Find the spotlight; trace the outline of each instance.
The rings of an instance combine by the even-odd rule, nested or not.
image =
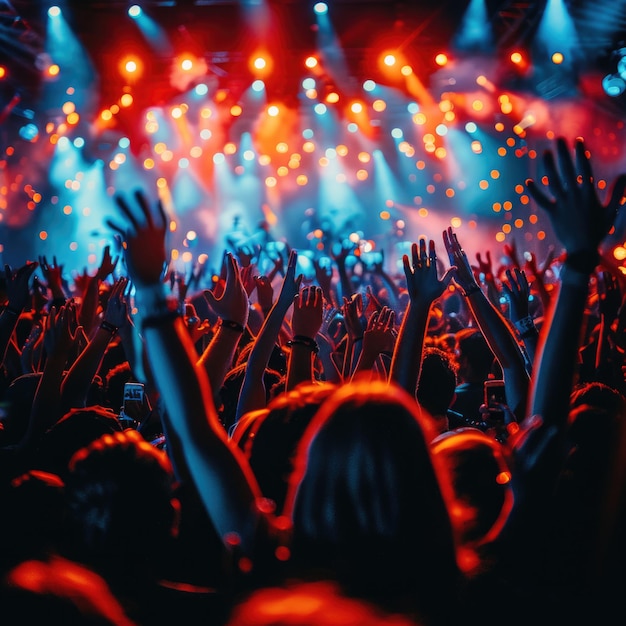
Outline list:
[[[448,59],[447,55],[443,53],[440,53],[436,55],[435,59],[435,63],[440,66],[444,66],[448,63]]]
[[[61,13],[61,8],[55,5],[51,6],[48,10],[48,16],[52,18],[59,17]]]
[[[128,10],[128,15],[133,18],[135,18],[139,17],[142,11],[141,7],[139,5],[133,4],[135,5],[130,6]]]
[[[324,2],[317,2],[314,6],[313,8],[315,12],[316,13],[322,15],[322,14],[326,14],[328,11],[328,7],[326,3]]]

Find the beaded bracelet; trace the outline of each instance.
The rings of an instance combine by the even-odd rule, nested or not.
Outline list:
[[[314,339],[307,337],[303,335],[295,335],[291,340],[287,342],[287,346],[299,345],[307,347],[313,351],[316,355],[319,351],[319,347],[317,343]]]

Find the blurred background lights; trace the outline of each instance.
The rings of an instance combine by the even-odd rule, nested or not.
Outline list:
[[[141,14],[142,10],[140,6],[136,4],[129,6],[128,13],[128,15],[133,18],[137,17]]]
[[[54,18],[59,17],[61,14],[61,10],[59,6],[53,5],[48,9],[48,13],[49,17]]]
[[[328,11],[328,5],[324,2],[317,2],[314,6],[313,8],[315,13],[322,15],[327,13]]]

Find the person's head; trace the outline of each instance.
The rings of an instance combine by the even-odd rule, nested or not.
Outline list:
[[[21,561],[32,558],[43,558],[58,549],[65,520],[65,510],[64,487],[62,480],[54,474],[31,470],[0,486],[0,498],[2,502],[2,515],[0,515],[0,569],[1,575]]]
[[[237,408],[240,393],[244,380],[246,368],[246,363],[244,362],[230,369],[225,377],[219,393],[221,404],[218,408],[218,414],[220,421],[228,431],[236,422]],[[264,373],[264,381],[267,401],[271,400],[273,388],[282,381],[283,375],[279,372],[268,367]]]
[[[33,464],[37,469],[58,474],[64,481],[69,470],[69,464],[72,457],[77,451],[105,435],[110,435],[123,431],[117,415],[101,406],[96,405],[80,408],[74,408],[69,411],[40,438],[34,459]]]
[[[104,384],[104,399],[107,407],[111,408],[114,412],[118,413],[123,404],[124,392],[124,384],[133,380],[132,370],[128,361],[125,361],[113,367],[106,373]]]
[[[323,403],[302,437],[284,511],[293,521],[294,559],[310,567],[325,567],[333,571],[342,583],[356,593],[384,599],[410,594],[428,612],[430,603],[438,604],[444,588],[447,594],[456,584],[457,571],[452,529],[447,506],[452,493],[446,480],[440,480],[439,472],[443,471],[431,457],[428,442],[432,439],[429,422],[420,417],[416,402],[400,388],[378,381],[361,381],[343,385]]]
[[[513,493],[511,483],[511,472],[500,443],[492,437],[476,428],[465,427],[443,433],[434,439],[431,446],[434,455],[442,459],[448,469],[456,497],[455,506],[450,513],[462,545],[469,548],[479,547],[496,539],[501,531],[513,506]],[[472,558],[471,552],[463,552],[468,559]],[[470,566],[472,562],[463,564]]]
[[[485,339],[480,330],[467,328],[459,331],[455,334],[456,342],[455,351],[459,368],[458,373],[459,379],[463,382],[481,382],[487,379],[492,371],[494,363],[494,356]]]
[[[267,410],[256,412],[256,419],[238,443],[246,455],[264,496],[274,501],[277,512],[281,512],[284,504],[289,478],[292,474],[296,448],[306,428],[321,404],[335,390],[335,385],[328,383],[303,383],[290,391],[279,395],[268,404]]]
[[[108,580],[118,582],[132,578],[137,571],[148,572],[150,576],[157,576],[170,542],[176,531],[178,522],[178,504],[173,497],[174,475],[166,453],[150,445],[133,429],[110,435],[105,435],[77,452],[71,459],[70,470],[66,479],[66,489],[71,547],[75,552],[69,556],[91,565]]]
[[[434,417],[444,416],[453,401],[457,382],[456,372],[457,365],[449,354],[435,347],[425,348],[423,357],[417,391],[417,397],[419,404],[423,407]]]

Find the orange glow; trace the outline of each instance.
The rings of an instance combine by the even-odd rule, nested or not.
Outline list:
[[[57,76],[60,72],[60,67],[56,64],[51,64],[47,69],[47,74],[52,77]]]
[[[310,69],[311,69],[317,66],[318,62],[317,58],[313,56],[310,56],[306,58],[305,62],[305,66]]]
[[[510,56],[511,61],[516,64],[520,64],[523,60],[523,57],[521,53],[517,51],[514,51]]]
[[[440,53],[436,55],[435,59],[435,63],[440,66],[444,66],[448,63],[448,59],[447,55],[443,53]]]
[[[7,73],[7,71],[5,67],[4,66],[0,66],[0,79],[2,79],[6,77]]]

